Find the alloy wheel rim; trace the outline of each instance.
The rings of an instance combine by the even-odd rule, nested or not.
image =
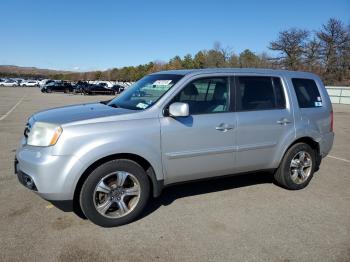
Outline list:
[[[311,155],[307,152],[302,150],[303,151],[300,151],[292,158],[290,166],[290,173],[292,181],[297,184],[301,184],[305,182],[309,177],[311,173],[313,164],[312,161]]]
[[[140,184],[138,180],[135,176],[130,173],[123,171],[117,171],[107,175],[100,180],[96,186],[93,195],[93,200],[95,207],[99,214],[109,218],[119,218],[125,216],[134,210],[140,200],[141,190]]]

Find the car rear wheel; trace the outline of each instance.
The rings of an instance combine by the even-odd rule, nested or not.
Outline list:
[[[120,159],[107,162],[98,167],[91,173],[83,184],[80,196],[80,203],[82,211],[89,220],[98,225],[105,227],[119,226],[124,224],[129,223],[137,218],[145,207],[149,197],[150,191],[150,184],[146,173],[142,167],[133,161],[125,159]]]
[[[312,178],[314,173],[316,164],[315,157],[315,152],[308,144],[302,143],[297,143],[288,149],[279,167],[273,176],[278,184],[283,187],[292,190],[297,190],[305,188],[308,185]]]

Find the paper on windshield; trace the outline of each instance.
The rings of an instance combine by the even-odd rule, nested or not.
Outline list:
[[[141,102],[137,104],[136,107],[143,109],[145,109],[149,106],[146,104]]]
[[[153,84],[153,85],[158,86],[164,86],[168,85],[173,81],[171,80],[156,80]]]

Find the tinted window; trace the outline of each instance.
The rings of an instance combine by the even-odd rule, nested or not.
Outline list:
[[[322,106],[322,102],[320,94],[316,84],[314,80],[308,79],[301,79],[293,78],[292,81],[297,97],[299,107],[304,108],[309,108]]]
[[[223,77],[216,78],[211,78],[199,79],[192,82],[185,86],[179,94],[175,98],[172,102],[183,102],[189,104],[190,114],[199,114],[214,113],[225,112],[229,111],[229,90],[227,78]]]
[[[247,77],[238,77],[237,82],[237,110],[242,111],[261,110],[278,109],[285,108],[285,99],[283,89],[280,78],[274,77],[257,77],[249,76]]]

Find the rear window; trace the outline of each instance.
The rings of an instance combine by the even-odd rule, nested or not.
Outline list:
[[[280,78],[274,77],[246,76],[238,77],[237,100],[237,110],[240,111],[266,110],[277,109],[281,109],[285,108],[285,99],[283,89]]]
[[[314,80],[309,79],[305,79],[293,78],[292,81],[297,98],[298,102],[300,108],[308,108],[321,107],[322,105],[322,100],[317,86]]]

